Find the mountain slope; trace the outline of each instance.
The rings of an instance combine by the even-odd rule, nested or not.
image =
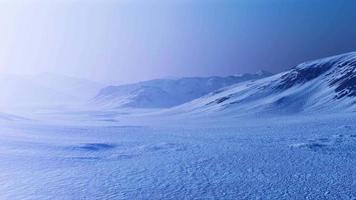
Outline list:
[[[303,63],[288,71],[266,78],[254,81],[245,82],[193,101],[181,106],[174,108],[169,112],[187,112],[202,113],[219,111],[221,113],[242,115],[252,113],[280,113],[288,114],[304,112],[319,112],[354,111],[356,102],[356,52],[349,53],[308,62]]]
[[[195,77],[191,78],[165,79],[158,79],[131,84],[118,86],[110,86],[102,89],[92,102],[92,103],[109,108],[129,107],[134,108],[167,108],[179,105],[200,97],[221,88],[244,81],[257,79],[269,76],[271,74],[267,72],[261,72],[256,74],[248,74],[224,77],[213,77],[199,78]]]

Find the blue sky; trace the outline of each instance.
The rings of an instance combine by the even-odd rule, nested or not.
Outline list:
[[[277,72],[287,69],[302,61],[356,50],[356,1],[350,0],[333,1],[329,0],[159,0],[120,0],[116,1],[70,0],[0,0],[0,71],[23,73],[53,72],[103,81],[130,82],[168,76],[194,76],[225,75],[256,71],[260,69]]]

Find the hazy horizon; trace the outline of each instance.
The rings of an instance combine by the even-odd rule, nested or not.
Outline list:
[[[272,73],[272,72],[261,69],[254,72],[239,73],[220,75],[216,74],[206,75],[197,75],[177,76],[171,75],[154,77],[140,80],[134,80],[126,82],[123,82],[119,80],[121,79],[101,80],[91,79],[87,77],[83,77],[79,75],[72,75],[58,72],[54,72],[44,71],[32,73],[26,73],[16,72],[6,71],[0,72],[0,76],[5,76],[12,75],[26,78],[27,77],[29,78],[39,76],[48,75],[61,76],[75,79],[84,80],[100,83],[106,85],[113,85],[128,84],[146,81],[157,79],[171,79],[188,78],[192,78],[211,77],[215,76],[220,77],[237,76],[247,74],[257,74],[261,72],[262,71],[268,73],[275,74],[277,73]]]
[[[194,1],[164,1],[158,0],[140,1],[136,0],[104,1],[74,1],[16,0],[16,1],[0,1],[0,26],[3,30],[0,34],[0,72],[7,72],[25,74],[34,74],[46,72],[88,79],[108,83],[127,83],[164,77],[209,76],[213,75],[222,76],[243,73],[252,73],[261,70],[277,73],[288,69],[304,61],[350,52],[356,50],[356,41],[352,39],[356,33],[356,27],[352,25],[356,19],[356,14],[353,9],[356,3],[351,1],[334,2],[318,0],[312,1],[302,0],[297,2],[290,0],[285,1],[275,0],[267,2],[259,0],[248,0],[218,2],[213,0],[205,1],[200,0]]]

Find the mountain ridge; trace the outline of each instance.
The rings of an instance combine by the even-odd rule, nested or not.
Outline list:
[[[139,108],[167,108],[179,105],[200,97],[214,91],[243,81],[259,79],[260,78],[270,76],[271,73],[262,71],[257,74],[253,74],[235,75],[223,77],[216,76],[206,77],[186,77],[175,79],[156,79],[130,84],[115,86],[110,86],[103,88],[93,100],[91,103],[105,107],[112,108],[128,107]]]
[[[212,94],[192,101],[172,109],[170,112],[188,112],[198,113],[215,112],[228,113],[240,115],[255,113],[268,113],[291,114],[300,113],[323,112],[352,111],[356,110],[356,75],[356,52],[351,52],[345,54],[304,62],[289,70],[269,77],[253,81],[249,81],[237,84],[233,86],[216,92]]]

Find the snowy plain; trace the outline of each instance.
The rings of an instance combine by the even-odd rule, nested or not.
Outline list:
[[[225,118],[184,118],[155,116],[150,118],[133,116],[112,117],[112,113],[98,113],[94,116],[87,113],[78,118],[68,118],[70,122],[54,122],[39,120],[2,120],[0,128],[1,133],[0,174],[0,199],[7,199],[225,199],[356,199],[356,122],[355,114],[269,117]],[[47,114],[45,118],[55,116]]]

